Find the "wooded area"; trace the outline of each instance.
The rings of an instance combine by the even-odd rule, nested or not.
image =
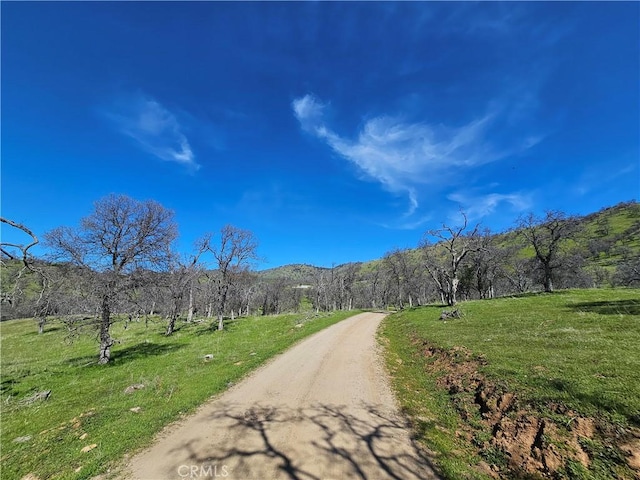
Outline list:
[[[627,202],[584,217],[572,217],[562,212],[547,212],[543,218],[532,214],[518,218],[511,230],[495,235],[478,224],[471,224],[463,211],[458,224],[427,231],[414,249],[393,249],[378,260],[323,268],[304,265],[293,265],[258,272],[258,239],[249,231],[228,224],[215,233],[204,233],[188,255],[175,252],[173,244],[178,232],[172,213],[154,201],[140,202],[129,197],[112,195],[97,201],[93,212],[76,227],[59,227],[43,235],[50,252],[46,258],[35,258],[30,251],[40,240],[25,226],[3,217],[4,225],[22,230],[30,239],[25,245],[2,243],[2,320],[34,316],[41,334],[49,322],[61,322],[72,336],[85,332],[94,332],[100,341],[99,362],[109,363],[111,345],[110,326],[115,322],[143,321],[150,316],[161,315],[167,319],[166,335],[172,335],[178,321],[210,321],[212,330],[224,328],[224,319],[259,313],[265,315],[305,309],[319,311],[362,309],[400,309],[437,302],[451,306],[461,299],[486,298],[542,290],[640,285],[640,203]]]

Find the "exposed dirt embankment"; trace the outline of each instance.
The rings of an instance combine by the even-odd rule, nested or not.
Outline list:
[[[423,353],[429,358],[428,369],[439,378],[438,384],[449,392],[452,401],[464,422],[465,428],[457,433],[473,443],[485,461],[480,465],[484,472],[496,478],[583,478],[587,471],[597,474],[599,478],[609,478],[640,479],[640,429],[624,427],[610,423],[601,418],[584,417],[560,404],[532,405],[521,400],[516,392],[510,391],[507,386],[489,380],[479,372],[479,367],[486,364],[486,360],[461,347],[445,350],[425,342]]]

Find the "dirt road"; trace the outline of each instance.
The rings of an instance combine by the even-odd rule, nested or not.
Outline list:
[[[126,478],[139,479],[180,479],[225,478],[230,480],[269,479],[396,479],[400,480],[436,478],[424,456],[416,449],[398,412],[384,372],[375,338],[376,329],[384,315],[375,313],[365,313],[350,318],[309,337],[252,374],[242,382],[200,408],[196,414],[181,423],[168,427],[151,448],[132,458],[128,464]]]

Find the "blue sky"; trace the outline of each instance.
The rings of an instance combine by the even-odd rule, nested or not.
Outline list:
[[[636,2],[375,3],[97,2],[3,2],[1,11],[2,215],[28,225],[39,235],[59,225],[75,225],[91,211],[93,202],[110,193],[123,193],[140,200],[154,199],[175,212],[181,234],[178,247],[186,253],[195,239],[228,223],[253,231],[260,242],[264,269],[290,263],[328,265],[379,258],[393,248],[415,247],[426,230],[457,221],[460,209],[495,232],[509,228],[520,214],[555,209],[579,215],[640,196],[640,4]],[[3,229],[3,241],[17,240],[8,229]]]

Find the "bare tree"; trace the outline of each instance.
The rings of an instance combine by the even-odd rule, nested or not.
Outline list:
[[[214,243],[214,235],[208,235],[202,240],[207,250],[211,252],[215,259],[217,268],[216,289],[216,312],[218,320],[218,330],[224,330],[223,318],[229,290],[238,276],[249,269],[254,261],[258,260],[257,250],[258,242],[252,232],[230,225],[226,225],[221,229],[218,242]]]
[[[361,276],[362,280],[359,283],[360,296],[362,297],[361,304],[362,307],[369,307],[376,310],[382,303],[380,299],[380,292],[381,288],[380,285],[382,282],[380,269],[378,265],[376,265],[364,272],[361,271]]]
[[[78,228],[60,227],[46,233],[46,241],[57,257],[70,261],[89,271],[98,272],[98,293],[100,301],[99,341],[100,339],[99,364],[109,363],[114,342],[110,334],[113,308],[120,294],[125,290],[132,273],[138,269],[151,270],[166,265],[170,245],[178,235],[173,213],[154,201],[141,202],[126,196],[112,194],[96,202],[92,213],[83,219]]]
[[[315,272],[313,279],[313,288],[314,298],[312,302],[317,312],[321,310],[328,311],[329,309],[329,303],[330,283],[327,275],[325,269],[320,269]]]
[[[251,315],[252,307],[252,303],[256,297],[257,291],[257,278],[255,274],[249,272],[245,272],[238,277],[238,283],[236,287],[238,299],[238,313],[247,316]]]
[[[329,309],[329,303],[331,304],[330,307],[332,311],[336,311],[338,309],[338,305],[342,303],[342,290],[337,272],[335,263],[334,262],[329,270],[328,281],[329,279],[328,288],[328,292],[327,312]]]
[[[395,249],[386,253],[382,262],[386,273],[394,287],[396,298],[396,304],[400,309],[404,308],[405,298],[408,303],[410,308],[413,307],[414,297],[412,289],[413,280],[416,274],[418,268],[418,264],[411,256],[411,252],[408,250]]]
[[[6,268],[4,259],[21,261],[22,266],[15,271],[15,276],[10,283],[12,287],[7,290],[5,281],[3,284],[1,302],[13,304],[20,289],[21,281],[26,274],[31,273],[36,274],[39,290],[33,311],[38,323],[39,333],[43,333],[47,317],[52,310],[50,293],[53,282],[52,277],[43,266],[39,265],[28,250],[39,244],[39,240],[32,230],[22,224],[0,216],[0,222],[4,223],[25,233],[30,239],[29,244],[19,244],[8,242],[0,242],[0,260],[3,272]]]
[[[284,307],[288,303],[291,308],[295,308],[294,302],[291,301],[287,302],[288,298],[286,294],[287,289],[292,293],[297,293],[289,283],[284,277],[280,277],[272,279],[266,280],[261,283],[262,311],[262,315],[280,314]]]
[[[480,247],[472,253],[471,258],[470,267],[472,270],[475,283],[474,287],[482,299],[495,297],[495,288],[496,280],[501,274],[503,268],[502,259],[506,253],[505,249],[499,247],[488,229],[486,229],[478,237]]]
[[[31,241],[27,244],[17,244],[9,242],[0,242],[0,252],[9,259],[20,259],[23,263],[25,268],[31,268],[34,259],[30,255],[29,250],[40,242],[37,237],[27,226],[3,217],[0,217],[0,222],[4,223],[22,231],[30,237]]]
[[[633,286],[640,285],[640,258],[632,254],[630,255],[625,255],[626,258],[617,266],[614,278],[615,283],[628,286]]]
[[[525,293],[531,288],[532,282],[531,277],[529,273],[532,269],[531,265],[534,259],[520,257],[519,248],[514,246],[506,248],[502,260],[502,273],[506,279],[508,284],[507,288],[518,293]]]
[[[470,252],[477,251],[482,248],[479,238],[479,225],[475,226],[472,231],[467,231],[468,221],[466,214],[461,212],[463,219],[462,226],[451,227],[443,224],[442,228],[427,231],[421,245],[425,260],[424,264],[429,275],[437,286],[444,302],[451,306],[456,304],[458,286],[460,281],[459,276],[461,263]],[[433,243],[430,238],[435,239],[437,243]]]
[[[355,293],[354,292],[354,287],[357,277],[359,271],[361,267],[361,263],[350,263],[344,267],[342,275],[342,286],[344,290],[344,293],[346,304],[345,308],[349,311],[353,309]]]
[[[181,259],[176,253],[170,256],[166,287],[170,300],[169,320],[165,334],[167,336],[173,335],[175,327],[175,323],[184,306],[184,300],[185,294],[188,294],[188,303],[187,322],[191,322],[194,310],[194,283],[200,271],[198,267],[198,263],[201,256],[206,250],[206,245],[202,244],[198,244],[196,253],[192,255],[187,259]]]
[[[542,219],[531,213],[518,220],[517,227],[520,234],[534,250],[536,259],[542,271],[542,281],[545,292],[553,292],[553,280],[556,270],[562,267],[563,249],[563,244],[578,233],[579,225],[575,218],[571,217],[560,211],[547,211]]]

